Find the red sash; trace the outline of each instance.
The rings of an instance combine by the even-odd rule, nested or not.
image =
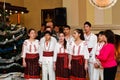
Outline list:
[[[72,56],[72,60],[78,60],[81,65],[84,61],[84,56],[83,55],[79,55],[80,53],[80,45],[78,48],[78,55],[74,56],[76,55],[73,55]],[[74,54],[75,50],[75,45],[73,48],[73,54]]]
[[[81,65],[84,61],[84,56],[80,55],[78,55],[76,56],[72,55],[72,60],[78,60]]]
[[[53,57],[53,51],[49,52],[45,51],[43,51],[43,56],[46,57]]]
[[[66,53],[58,53],[58,57],[64,57],[64,68],[68,68],[68,54]]]
[[[28,58],[34,58],[39,57],[39,54],[38,53],[32,54],[34,53],[26,53],[26,58],[30,59]]]

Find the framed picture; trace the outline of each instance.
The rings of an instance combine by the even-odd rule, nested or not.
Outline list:
[[[41,12],[41,23],[45,23],[50,21],[54,22],[54,17],[55,17],[54,13],[54,9],[42,9]]]

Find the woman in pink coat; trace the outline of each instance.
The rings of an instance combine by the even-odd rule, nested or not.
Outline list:
[[[104,33],[104,38],[105,44],[100,51],[100,53],[97,57],[100,61],[104,69],[104,80],[115,80],[115,77],[117,69],[117,64],[115,58],[115,48],[114,41],[115,43],[114,33],[110,30],[106,30]]]

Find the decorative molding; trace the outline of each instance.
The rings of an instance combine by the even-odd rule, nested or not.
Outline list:
[[[107,24],[109,25],[105,24],[107,25],[92,25],[92,32],[96,34],[97,33],[100,31],[104,31],[105,30],[110,29],[116,34],[120,35],[120,25],[113,25]],[[78,28],[82,28],[83,30],[83,27],[77,26],[71,26],[72,33],[74,29]]]
[[[118,1],[116,0],[89,0],[92,5],[100,9],[106,9],[112,7],[114,5],[116,5],[114,4]]]
[[[115,30],[120,30],[120,25],[93,25],[92,29],[93,31],[96,30],[104,30],[108,29]]]
[[[92,30],[92,32],[97,33],[100,31],[103,31],[109,29],[111,30],[116,34],[120,35],[120,25],[93,25]]]

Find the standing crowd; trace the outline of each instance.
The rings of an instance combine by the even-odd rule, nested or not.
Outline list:
[[[54,25],[54,27],[52,22],[47,22],[46,24],[42,24],[41,30],[39,31],[38,32],[38,37],[35,30],[33,29],[29,29],[28,34],[29,38],[24,41],[22,49],[22,54],[24,70],[24,78],[27,80],[40,80],[40,70],[42,70],[42,80],[87,80],[89,76],[89,80],[115,80],[115,77],[117,69],[117,63],[115,59],[115,46],[114,44],[115,40],[114,33],[110,30],[101,31],[96,35],[91,32],[91,23],[89,22],[85,22],[84,25],[84,31],[81,29],[75,29],[71,35],[71,30],[70,26],[66,25],[62,27],[60,27],[56,25]]]

